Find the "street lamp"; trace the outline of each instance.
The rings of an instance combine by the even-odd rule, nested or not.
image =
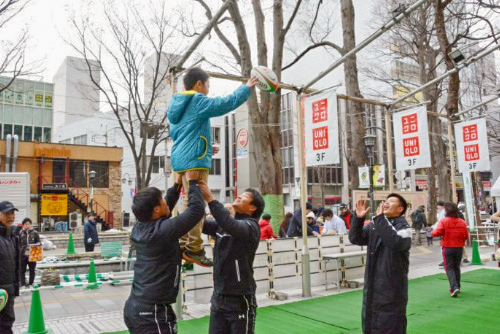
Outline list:
[[[127,182],[129,186],[131,186],[133,182],[133,178],[131,177],[130,176],[128,173],[124,173],[123,176],[122,180],[121,178],[122,184],[125,184]]]
[[[368,194],[370,202],[371,213],[373,216],[374,210],[375,212],[374,204],[373,191],[374,193],[373,178],[373,150],[375,146],[376,137],[375,135],[371,133],[371,129],[366,129],[370,132],[363,137],[365,145],[366,151],[366,156],[368,157],[369,163],[369,192]]]
[[[93,213],[93,183],[96,176],[97,172],[96,172],[92,170],[89,173],[90,191],[90,207],[86,210],[90,213]]]

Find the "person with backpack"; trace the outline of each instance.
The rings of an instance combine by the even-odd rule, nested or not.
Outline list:
[[[416,235],[415,240],[415,244],[417,245],[421,245],[421,229],[425,226],[427,226],[427,221],[425,211],[425,207],[424,205],[420,205],[410,216],[410,217],[412,221],[412,227],[415,231]]]

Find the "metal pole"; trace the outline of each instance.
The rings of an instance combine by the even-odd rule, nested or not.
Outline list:
[[[300,186],[300,193],[301,197],[300,201],[302,226],[302,243],[303,241],[301,258],[302,270],[302,297],[311,297],[310,265],[310,259],[308,245],[308,243],[306,213],[306,200],[307,196],[306,175],[304,140],[304,127],[302,114],[301,97],[300,93],[297,97],[297,117],[298,121],[299,153]]]
[[[450,174],[452,189],[451,201],[455,204],[458,200],[457,197],[455,176],[456,172],[455,168],[454,145],[454,138],[453,133],[452,124],[451,120],[450,120],[447,127],[448,133],[448,142],[450,165],[450,170],[451,176]]]
[[[404,11],[387,23],[383,25],[380,29],[370,36],[347,53],[328,68],[322,72],[315,78],[305,85],[303,89],[306,89],[310,87],[321,79],[336,68],[345,62],[347,58],[355,54],[367,46],[376,39],[402,20],[411,13],[417,9],[428,0],[420,0]]]
[[[393,106],[399,103],[404,101],[410,97],[427,88],[439,82],[445,78],[457,72],[489,54],[500,48],[500,44],[499,44],[483,51],[475,56],[469,58],[463,62],[455,66],[455,68],[432,80],[412,91],[400,98],[392,102],[389,106]]]
[[[371,208],[370,213],[371,217],[374,217],[375,215],[376,210],[374,206],[375,202],[374,201],[374,194],[373,175],[373,159],[372,161],[373,152],[368,152],[369,156],[369,190],[370,210]]]
[[[387,157],[388,166],[389,186],[389,191],[392,193],[394,190],[394,171],[393,162],[392,139],[392,133],[391,118],[386,108],[385,110],[385,125],[386,131],[385,135],[386,135]]]
[[[223,4],[218,11],[206,25],[206,26],[186,52],[176,64],[174,68],[178,70],[182,67],[185,62],[191,55],[195,51],[198,46],[209,33],[213,27],[228,8],[232,4],[233,0],[226,0]]]

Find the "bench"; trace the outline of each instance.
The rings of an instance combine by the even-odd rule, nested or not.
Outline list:
[[[337,287],[339,293],[340,291],[340,283],[339,264],[341,260],[344,260],[348,258],[357,257],[361,257],[366,256],[367,251],[365,250],[361,250],[363,251],[359,251],[344,253],[340,253],[323,255],[323,259],[325,264],[325,290],[327,290],[327,286],[328,282],[327,277],[327,263],[332,260],[336,261],[337,281],[336,283]]]

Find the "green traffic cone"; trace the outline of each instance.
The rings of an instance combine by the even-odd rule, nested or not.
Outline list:
[[[91,259],[88,276],[88,284],[86,288],[84,288],[88,290],[91,289],[99,289],[100,287],[97,283],[97,278],[95,270],[95,265],[93,259]]]
[[[44,321],[42,305],[38,285],[35,285],[32,291],[32,298],[30,311],[28,331],[24,334],[47,334],[52,332],[50,330],[46,329]]]
[[[69,238],[68,243],[67,250],[66,254],[69,255],[73,255],[77,253],[75,251],[73,239],[72,232],[69,233]]]
[[[480,255],[478,247],[478,243],[476,239],[473,239],[473,245],[472,258],[472,262],[469,264],[472,265],[483,265],[483,263],[481,261]]]

